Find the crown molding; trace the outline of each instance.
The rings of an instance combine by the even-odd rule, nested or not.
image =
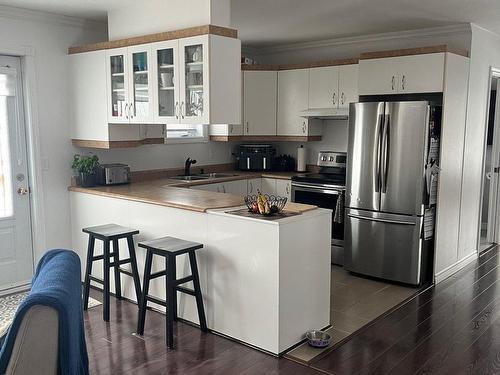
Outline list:
[[[57,24],[65,26],[74,27],[94,28],[99,27],[105,29],[107,28],[107,23],[75,17],[40,11],[0,5],[0,17],[11,19],[26,20],[30,21]]]
[[[268,46],[261,48],[250,47],[246,46],[241,48],[244,52],[246,50],[255,55],[262,55],[297,50],[316,48],[332,47],[344,45],[379,41],[419,37],[438,36],[462,33],[471,33],[471,24],[467,23],[462,23],[453,25],[402,31],[391,32],[349,37],[327,39],[316,41],[294,43],[280,44],[272,46]]]

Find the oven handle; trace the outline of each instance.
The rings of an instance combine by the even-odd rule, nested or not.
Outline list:
[[[294,183],[292,185],[292,190],[297,191],[302,191],[320,193],[336,195],[340,195],[340,190],[338,189],[334,189],[330,188],[330,189],[322,187],[318,188],[319,187],[313,187],[309,185]]]

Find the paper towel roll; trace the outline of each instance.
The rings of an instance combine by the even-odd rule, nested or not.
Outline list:
[[[302,144],[297,150],[297,171],[300,172],[306,172],[306,148],[302,147],[304,146]]]

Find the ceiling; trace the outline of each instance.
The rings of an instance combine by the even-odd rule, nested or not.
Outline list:
[[[232,0],[231,14],[233,26],[239,30],[240,37],[245,45],[260,47],[280,44],[390,32],[432,27],[468,22],[472,22],[492,31],[500,34],[500,0],[494,0],[307,0]],[[0,5],[5,5],[43,11],[105,22],[107,10],[146,0],[0,0]]]

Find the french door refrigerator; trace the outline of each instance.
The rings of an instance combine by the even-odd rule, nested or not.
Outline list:
[[[416,285],[420,283],[422,271],[422,250],[423,246],[422,233],[425,205],[425,172],[429,127],[430,106],[428,101],[407,101],[405,102],[376,102],[356,103],[350,104],[348,158],[346,185],[345,260],[344,268],[357,273],[394,281]]]

